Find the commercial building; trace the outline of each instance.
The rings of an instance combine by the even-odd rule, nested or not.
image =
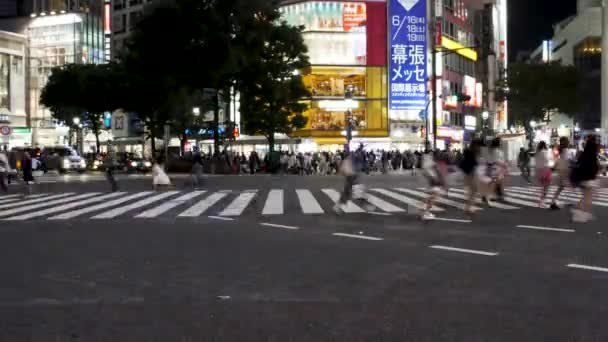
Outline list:
[[[25,77],[26,37],[15,33],[0,31],[0,127],[2,127],[0,134],[0,145],[4,145],[10,147],[27,145],[31,144],[31,135],[28,126],[28,120],[25,107]]]
[[[550,62],[559,62],[565,65],[573,65],[581,71],[584,79],[579,93],[572,96],[580,96],[584,98],[582,110],[574,116],[574,120],[578,129],[592,131],[602,127],[601,103],[602,45],[602,5],[601,0],[578,0],[577,15],[569,17],[554,25],[554,32],[551,38],[542,42],[540,46],[530,54],[528,61],[533,63]]]
[[[71,63],[105,63],[109,58],[109,41],[106,45],[104,34],[104,7],[102,1],[65,1],[36,0],[23,2],[19,13],[25,16],[0,19],[0,29],[13,32],[24,38],[24,91],[25,111],[28,120],[22,125],[28,129],[31,139],[24,139],[24,145],[43,146],[68,143],[68,128],[53,119],[49,110],[40,105],[40,94],[47,82],[52,68]]]

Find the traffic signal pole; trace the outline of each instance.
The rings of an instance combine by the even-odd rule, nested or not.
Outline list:
[[[437,126],[436,128],[437,120],[437,85],[436,54],[437,48],[436,44],[437,40],[436,23],[436,15],[435,0],[430,0],[430,15],[431,19],[429,25],[430,23],[431,41],[431,68],[431,93],[432,119],[431,123],[432,127],[433,142],[432,146],[434,151],[437,147]],[[428,120],[428,114],[427,116],[427,122]],[[428,133],[428,127],[427,130]]]

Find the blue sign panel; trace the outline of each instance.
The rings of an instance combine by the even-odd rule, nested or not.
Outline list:
[[[390,0],[388,24],[389,40],[389,110],[420,110],[426,108],[427,94],[427,35],[426,0]]]

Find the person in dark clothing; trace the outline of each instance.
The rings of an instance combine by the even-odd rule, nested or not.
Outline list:
[[[518,166],[521,172],[521,176],[529,183],[531,183],[530,176],[530,157],[528,151],[527,151],[522,147],[520,150],[518,157]]]
[[[464,174],[464,183],[468,193],[467,200],[464,211],[468,215],[473,215],[474,213],[472,209],[478,189],[477,170],[478,164],[478,158],[480,150],[480,144],[475,140],[471,145],[464,150],[459,166]]]
[[[23,156],[22,163],[22,170],[24,185],[24,193],[28,196],[31,192],[30,184],[34,181],[32,163],[32,159],[29,153],[30,152],[25,152]]]
[[[576,187],[580,187],[583,193],[583,198],[572,211],[572,221],[584,223],[593,219],[592,210],[593,190],[596,185],[596,178],[599,171],[598,158],[598,153],[599,147],[595,140],[595,137],[590,136],[586,142],[583,152],[579,157],[571,175],[571,182]]]

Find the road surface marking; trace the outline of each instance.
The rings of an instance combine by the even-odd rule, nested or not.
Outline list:
[[[546,231],[563,232],[573,233],[577,231],[570,229],[555,228],[538,226],[522,225],[518,225],[517,228],[529,229],[536,230]]]
[[[443,221],[447,222],[464,223],[472,223],[472,220],[460,219],[456,219],[444,218],[434,217],[436,218],[431,218],[427,220],[434,221]]]
[[[433,245],[428,247],[435,249],[450,251],[457,252],[473,254],[479,255],[490,256],[495,256],[499,255],[499,253],[476,250],[458,248],[446,246],[437,245]]]
[[[465,205],[462,203],[457,202],[447,199],[441,198],[443,197],[438,197],[435,202],[438,203],[447,205],[458,208],[458,209],[463,210],[465,209]],[[429,194],[422,192],[414,190],[402,188],[397,188],[394,190],[415,196],[421,197],[425,199],[429,198]],[[481,208],[474,206],[470,209],[477,211],[478,210],[482,210]]]
[[[376,241],[381,241],[384,239],[383,238],[367,236],[363,235],[350,234],[340,233],[333,233],[332,235],[341,237],[345,237],[358,239]]]
[[[575,203],[579,202],[583,195],[580,193],[565,190],[560,194],[559,199],[568,200],[568,202]],[[532,191],[540,196],[542,189],[536,189],[516,187],[512,187],[507,190],[523,193],[528,193]],[[594,205],[605,207],[608,207],[608,198],[603,198],[599,197],[594,194],[593,206]],[[547,196],[548,198],[552,198],[554,195],[557,189],[549,189]]]
[[[521,209],[521,208],[502,203],[489,201],[490,207],[491,208],[495,208],[508,210],[512,210]],[[461,193],[454,193],[458,191],[455,190],[461,190],[459,189],[451,189],[448,193],[448,197],[451,197],[456,198],[467,201],[469,198],[465,195]],[[483,204],[483,202],[479,196],[475,196],[475,203],[479,204]]]
[[[568,264],[567,267],[580,269],[596,271],[603,272],[608,272],[608,268],[607,268],[592,266],[577,264]]]
[[[218,192],[212,194],[206,198],[189,208],[185,211],[178,215],[178,217],[198,217],[215,204],[228,195],[228,192]]]
[[[65,204],[60,206],[50,208],[26,214],[6,218],[5,220],[25,220],[34,218],[65,211],[70,209],[108,200],[109,199],[127,194],[123,192],[116,192],[97,197],[90,198],[72,203]]]
[[[226,217],[216,216],[208,216],[208,218],[216,220],[229,221],[233,221],[236,219]]]
[[[17,203],[13,203],[0,206],[0,209],[7,209],[21,206],[26,205],[32,204],[49,201],[50,200],[62,198],[74,195],[74,193],[65,193],[63,194],[59,194],[50,196],[43,198],[28,200],[22,201]]]
[[[246,208],[255,197],[257,192],[248,191],[243,193],[242,193],[219,214],[219,216],[239,216],[243,213]]]
[[[296,230],[300,229],[300,228],[292,226],[282,225],[278,224],[266,223],[260,223],[260,225],[270,227],[280,228],[292,230]]]
[[[512,196],[504,196],[503,201],[507,202],[524,206],[538,208],[540,203],[536,202],[532,202],[526,201],[511,197]],[[453,189],[453,191],[460,193],[465,193],[465,191],[461,189]]]
[[[4,195],[0,196],[0,200],[12,198],[18,198],[22,196],[21,194],[13,194],[9,195]]]
[[[55,200],[17,208],[12,208],[14,209],[4,211],[0,211],[0,216],[4,217],[13,215],[18,213],[25,212],[41,208],[53,206],[54,205],[77,201],[78,200],[87,198],[99,195],[99,193],[86,193],[77,196],[58,199]]]
[[[538,203],[540,200],[540,192],[537,194],[534,193],[530,194],[523,194],[513,189],[507,189],[508,193],[510,197],[513,197],[518,199],[537,201],[536,207],[538,207]],[[544,204],[545,203],[551,199],[551,198],[548,193],[544,200]],[[558,201],[557,205],[561,205],[565,204],[561,201]]]
[[[323,214],[324,211],[319,204],[310,191],[306,189],[297,189],[296,191],[303,214]]]
[[[48,195],[46,194],[32,194],[34,195],[29,195],[24,197],[21,195],[16,195],[4,196],[0,197],[0,204],[11,203],[11,202],[16,203],[17,201],[34,199],[39,198],[46,196]],[[9,200],[8,196],[9,197],[11,198]]]
[[[121,215],[133,210],[152,204],[161,200],[179,193],[179,191],[168,191],[136,202],[128,205],[110,210],[98,215],[92,217],[92,219],[107,219],[114,218]]]
[[[351,201],[347,201],[346,205],[342,210],[346,213],[362,213],[366,212],[366,211],[356,205]],[[322,189],[322,192],[326,194],[334,203],[338,203],[340,199],[341,195],[341,194],[334,189]]]
[[[154,192],[149,191],[145,192],[137,193],[132,195],[94,206],[72,211],[70,212],[51,217],[50,216],[49,220],[65,220],[73,218],[84,214],[101,210],[122,204],[123,203],[146,196],[151,194]]]
[[[284,213],[283,202],[284,195],[283,190],[276,189],[269,192],[269,193],[263,209],[262,215],[279,215]]]
[[[178,206],[182,205],[186,202],[191,200],[205,193],[207,191],[194,191],[192,192],[171,200],[156,207],[143,212],[135,216],[137,218],[155,218]]]
[[[495,208],[508,210],[512,210],[521,209],[518,207],[512,206],[505,204],[497,202],[489,201],[489,205],[491,208]],[[450,190],[447,195],[448,197],[457,198],[463,200],[468,200],[468,197],[466,195],[459,193],[455,193],[457,189],[450,189]],[[475,202],[478,204],[483,204],[483,201],[478,197],[480,196],[475,196]]]
[[[379,212],[367,211],[367,214],[371,215],[380,216],[393,216],[389,213],[383,213]]]
[[[377,197],[370,194],[365,195],[367,202],[387,213],[392,213],[405,212],[405,210],[396,206]],[[379,213],[369,212],[370,214],[374,214],[379,215],[384,213]]]
[[[412,206],[416,208],[421,208],[425,207],[425,204],[419,201],[405,196],[394,192],[383,189],[377,188],[371,190],[374,191],[396,200],[407,204]],[[437,212],[443,211],[445,210],[434,206],[431,210]]]

